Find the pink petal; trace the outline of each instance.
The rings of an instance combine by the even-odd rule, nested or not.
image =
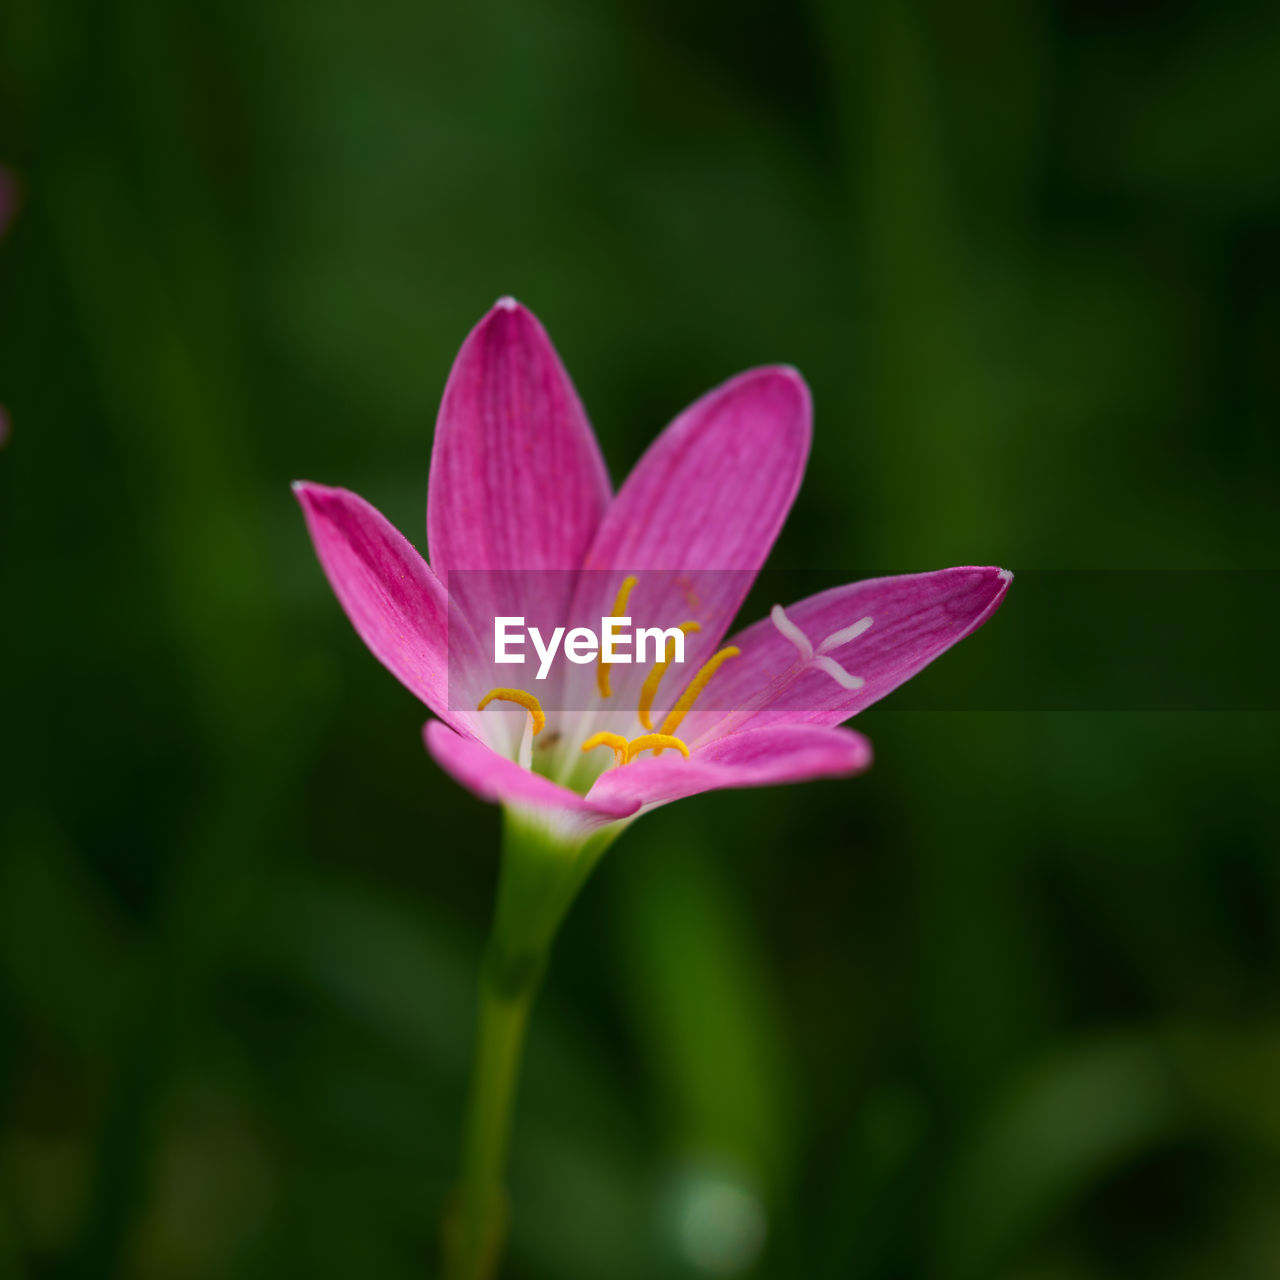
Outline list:
[[[587,797],[598,805],[631,801],[648,808],[709,790],[763,786],[856,774],[871,766],[872,750],[866,738],[851,730],[798,725],[747,731],[714,741],[694,751],[688,759],[669,749],[659,757],[642,757],[625,766],[611,768],[599,777]]]
[[[515,806],[535,813],[569,840],[580,839],[607,823],[631,816],[638,810],[640,802],[625,796],[614,798],[585,797],[524,768],[473,739],[464,737],[437,721],[428,721],[424,728],[425,741],[432,758],[455,780],[486,802]]]
[[[511,299],[503,299],[484,317],[464,342],[450,373],[437,422],[428,488],[427,531],[431,564],[446,583],[452,570],[577,570],[611,496],[608,476],[595,438],[576,393],[544,329],[532,313]]]
[[[712,390],[679,415],[647,450],[610,506],[585,562],[588,568],[757,570],[763,563],[798,491],[808,451],[811,432],[811,403],[807,387],[797,371],[782,366],[747,371]]]
[[[467,717],[450,712],[447,672],[448,599],[438,579],[416,550],[377,510],[353,492],[299,481],[293,489],[302,507],[318,557],[334,591],[358,634],[388,670],[437,714],[465,732],[471,732]]]
[[[609,508],[584,563],[585,573],[575,603],[575,617],[591,618],[607,611],[624,575],[641,575],[627,608],[635,626],[673,626],[692,618],[702,629],[687,640],[685,660],[690,673],[709,656],[730,625],[782,527],[801,482],[810,444],[812,411],[808,389],[797,371],[786,367],[767,367],[740,374],[707,394],[678,416],[644,454]],[[661,690],[668,701],[678,695],[681,682],[673,680]],[[625,685],[629,673],[619,670],[616,678]],[[643,679],[643,671],[631,671],[632,682]]]
[[[768,617],[733,637],[742,654],[722,667],[681,729],[688,742],[705,742],[761,725],[800,724],[835,725],[887,695],[989,619],[1004,599],[1012,574],[994,567],[960,567],[933,572],[873,579],[835,588],[785,608],[785,618],[804,633],[816,654],[806,660],[801,648]],[[829,660],[864,683],[859,688],[846,688],[825,666]],[[853,636],[823,650],[823,640],[841,640],[841,631]],[[852,625],[867,617],[873,620],[864,630]]]

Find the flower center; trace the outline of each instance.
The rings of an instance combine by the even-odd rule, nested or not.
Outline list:
[[[688,751],[683,742],[674,736],[676,730],[721,663],[741,652],[733,645],[716,652],[698,671],[655,733],[652,718],[652,708],[660,683],[674,656],[671,650],[674,638],[666,637],[660,657],[646,676],[639,694],[637,712],[640,723],[650,733],[630,741],[621,734],[604,731],[590,735],[581,745],[584,752],[599,746],[609,746],[614,750],[616,763],[621,765],[633,760],[638,751],[652,749],[657,756],[667,747],[678,747],[687,758]],[[621,584],[614,601],[613,616],[622,616],[637,579],[628,575]],[[602,652],[597,663],[597,685],[602,698],[612,697],[608,664]],[[678,630],[686,635],[702,630],[697,620],[688,620],[678,625]],[[634,747],[640,741],[647,743],[642,747]]]
[[[602,746],[613,750],[616,767],[628,764],[644,751],[653,750],[655,757],[670,748],[689,758],[689,746],[675,733],[719,667],[741,651],[734,645],[723,647],[699,668],[655,732],[652,716],[653,706],[661,682],[674,657],[671,647],[679,638],[670,631],[664,639],[661,655],[645,678],[638,697],[637,718],[647,732],[632,738],[613,731],[590,732],[579,748],[584,754]],[[537,697],[521,688],[497,687],[488,691],[480,700],[476,710],[484,710],[491,702],[504,701],[521,707],[528,713],[518,752],[518,761],[525,769],[532,769],[532,738],[543,731],[547,718]],[[633,576],[625,577],[614,600],[613,616],[624,617],[628,599],[638,580]],[[597,661],[597,686],[602,699],[612,697],[608,665],[602,655]],[[697,620],[681,622],[677,629],[685,635],[702,630]],[[550,741],[560,740],[560,732],[549,735]],[[590,780],[583,777],[581,790],[585,790]],[[808,646],[798,628],[792,628]],[[569,774],[576,776],[578,771],[570,767]],[[562,768],[568,763],[561,753]]]

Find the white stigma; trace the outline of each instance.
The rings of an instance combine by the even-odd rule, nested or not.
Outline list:
[[[860,636],[873,625],[873,617],[865,616],[849,626],[833,633],[825,638],[818,647],[818,654],[827,654]]]
[[[846,671],[835,659],[825,655],[817,655],[811,660],[812,664],[825,672],[843,688],[850,691],[862,688],[865,684],[865,680]]]
[[[780,604],[775,604],[771,610],[770,617],[777,630],[798,649],[803,659],[807,661],[813,657],[814,651],[812,645],[803,631],[787,617],[783,608]]]
[[[854,691],[865,686],[865,679],[850,673],[833,658],[829,656],[830,652],[857,638],[873,625],[873,617],[865,616],[849,626],[834,632],[821,642],[816,653],[810,640],[801,628],[787,617],[782,605],[774,605],[770,613],[771,620],[781,635],[799,650],[803,667],[814,667],[823,671],[845,690]]]

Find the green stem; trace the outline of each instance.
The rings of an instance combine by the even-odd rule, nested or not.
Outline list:
[[[504,1178],[508,1141],[523,1044],[536,988],[536,980],[515,991],[504,991],[493,976],[494,966],[487,960],[480,980],[476,1052],[465,1120],[461,1179],[446,1242],[449,1253],[447,1275],[452,1280],[486,1280],[495,1275],[505,1235],[508,1212]]]
[[[461,1177],[445,1226],[445,1280],[493,1280],[506,1236],[508,1213],[505,1168],[521,1058],[531,1010],[557,929],[580,888],[620,828],[599,833],[584,844],[567,844],[509,811],[505,816],[497,906],[479,982],[476,1048],[464,1125]]]

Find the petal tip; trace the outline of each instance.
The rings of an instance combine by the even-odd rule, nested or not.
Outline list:
[[[963,575],[966,580],[996,586],[999,595],[1004,595],[1014,578],[1014,573],[1007,569],[992,565],[965,565],[938,572],[955,576]]]
[[[743,376],[744,380],[762,386],[772,384],[794,390],[806,401],[812,397],[807,382],[798,368],[790,364],[771,364],[750,370]]]
[[[989,602],[979,618],[974,629],[989,619],[1002,605],[1015,575],[1010,570],[995,566],[982,568],[983,581],[990,593]]]
[[[795,423],[806,436],[812,431],[813,406],[812,393],[804,377],[796,367],[788,364],[762,366],[747,376],[754,375],[752,384],[755,389],[773,398],[790,400]]]
[[[497,299],[477,325],[477,331],[483,331],[494,325],[531,324],[538,326],[536,318],[528,308],[512,295],[503,295]]]
[[[304,480],[291,481],[291,490],[298,502],[307,510],[318,510],[329,500],[343,496],[345,492],[340,489]]]
[[[776,364],[751,368],[731,379],[707,397],[719,397],[722,401],[751,407],[767,414],[772,422],[789,426],[807,441],[811,435],[813,413],[812,396],[806,380],[793,365]]]
[[[1002,601],[1014,579],[1014,574],[1010,570],[995,566],[992,566],[984,571],[989,576],[988,580],[994,579],[995,589],[994,603],[998,604]]]
[[[550,340],[541,323],[531,310],[512,295],[504,295],[499,297],[477,323],[464,344],[464,351],[475,344],[482,346],[488,342],[496,342],[500,347],[512,342],[524,343],[531,342],[550,347]]]

